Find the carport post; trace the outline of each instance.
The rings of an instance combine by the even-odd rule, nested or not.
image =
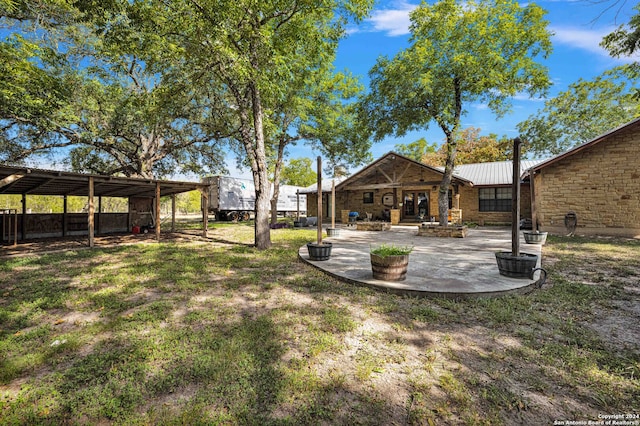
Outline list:
[[[172,205],[172,214],[171,231],[172,233],[175,232],[175,228],[176,210],[176,195],[174,194],[173,193],[171,197]]]
[[[62,233],[62,237],[66,237],[68,229],[68,199],[67,195],[63,195],[63,216]]]
[[[209,186],[204,186],[206,187],[200,188],[201,196],[202,215],[203,227],[203,232],[202,237],[208,237],[208,223],[209,195]]]
[[[92,248],[94,247],[94,209],[95,211],[94,202],[94,178],[89,176],[89,191],[88,202],[89,206],[88,217],[88,229],[89,247]]]
[[[21,238],[23,241],[26,240],[26,226],[27,204],[26,195],[27,194],[23,193],[21,198],[22,210],[21,231]]]
[[[155,208],[156,218],[155,224],[156,234],[156,238],[159,243],[160,240],[160,213],[161,215],[160,206],[160,197],[161,193],[160,184],[159,182],[156,182],[156,204]]]

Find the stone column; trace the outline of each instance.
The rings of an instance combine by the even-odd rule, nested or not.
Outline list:
[[[399,224],[400,220],[400,210],[398,209],[391,209],[390,212],[390,217],[391,223],[392,225],[396,225]]]
[[[350,210],[341,210],[341,221],[343,224],[347,224],[349,220],[349,216]]]

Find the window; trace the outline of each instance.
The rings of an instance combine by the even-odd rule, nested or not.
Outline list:
[[[374,201],[373,192],[364,192],[363,195],[363,203],[366,204],[372,204]]]
[[[504,212],[511,211],[512,205],[511,201],[512,195],[512,189],[509,187],[504,187],[500,188],[479,188],[479,211],[484,212]]]

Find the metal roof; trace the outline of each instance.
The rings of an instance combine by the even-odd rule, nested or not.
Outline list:
[[[322,184],[322,191],[323,193],[327,192],[331,192],[332,186],[332,182],[335,182],[336,186],[343,181],[347,179],[347,177],[337,177],[339,178],[334,178],[322,179],[321,186]],[[315,193],[317,192],[317,183],[304,188],[299,191],[300,194]]]
[[[200,183],[171,181],[94,175],[11,166],[0,165],[0,194],[54,195],[66,196],[89,196],[89,178],[92,177],[94,181],[94,196],[125,197],[155,197],[156,189],[156,184],[159,184],[161,196],[171,195],[197,189],[205,186]]]
[[[503,161],[499,162],[492,162],[457,165],[454,170],[454,175],[472,181],[475,186],[485,186],[508,185],[512,185],[513,165],[513,161]],[[524,171],[529,169],[546,160],[521,160],[520,165],[520,170]]]

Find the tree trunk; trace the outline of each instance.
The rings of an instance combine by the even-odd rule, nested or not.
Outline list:
[[[286,144],[285,136],[283,136],[279,142],[278,147],[278,152],[276,160],[274,169],[273,182],[273,191],[271,201],[271,223],[276,225],[277,221],[277,203],[279,195],[280,177],[281,172],[282,164],[284,160],[284,148]]]
[[[255,157],[255,161],[253,171],[254,184],[256,189],[255,214],[255,247],[261,250],[271,247],[269,220],[270,202],[270,186],[268,178],[268,173],[266,165],[266,156],[264,135],[263,128],[263,112],[259,90],[254,83],[250,85],[253,114],[255,137],[254,153]]]
[[[457,149],[457,137],[462,109],[462,95],[461,82],[458,77],[454,77],[453,85],[454,87],[454,109],[453,126],[450,127],[446,122],[437,120],[446,137],[447,151],[447,155],[445,169],[439,191],[438,201],[439,221],[439,226],[448,226],[449,201],[448,196],[449,188],[451,184],[453,171],[455,166],[455,160]]]
[[[445,166],[445,169],[439,190],[438,199],[439,225],[442,226],[448,226],[449,201],[448,192],[451,184],[453,171],[455,164],[455,159],[457,144],[454,137],[454,133],[447,133],[447,158]]]

